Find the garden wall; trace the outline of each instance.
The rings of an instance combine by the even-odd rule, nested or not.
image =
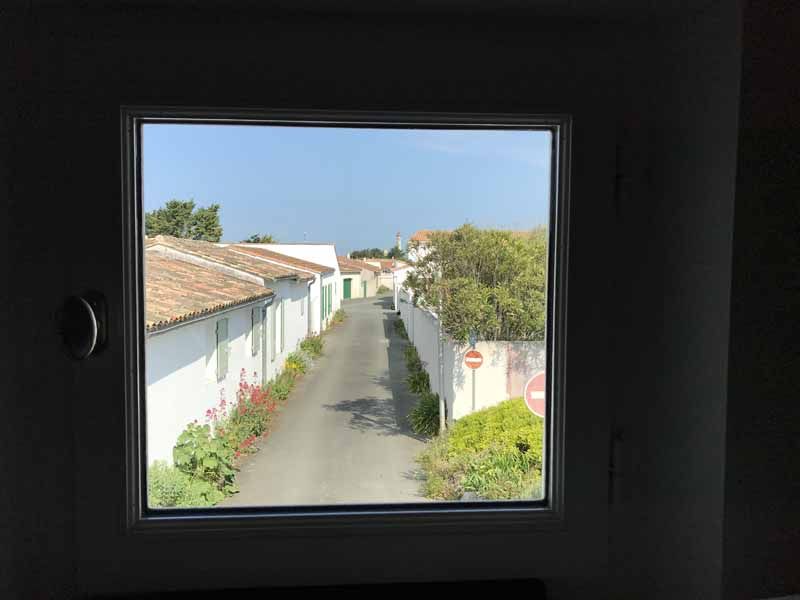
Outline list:
[[[443,338],[440,351],[439,340],[439,323],[435,313],[412,306],[408,292],[402,290],[399,294],[399,311],[410,340],[414,344],[427,372],[430,376],[431,390],[439,394],[445,401],[448,424],[474,411],[495,405],[504,400],[522,395],[525,383],[536,374],[545,370],[546,351],[544,341],[478,341],[475,348],[483,355],[483,363],[474,373],[474,407],[473,402],[473,371],[464,364],[464,355],[471,348],[466,344],[458,344],[447,336]]]

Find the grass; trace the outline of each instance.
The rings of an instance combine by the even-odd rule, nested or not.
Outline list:
[[[448,432],[432,440],[416,460],[424,473],[423,494],[431,499],[458,500],[468,491],[475,492],[479,498],[499,500],[540,498],[543,442],[543,419],[530,413],[521,398],[514,398],[459,419]]]

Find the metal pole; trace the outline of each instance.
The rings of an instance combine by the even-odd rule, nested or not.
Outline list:
[[[476,398],[475,385],[476,373],[476,369],[472,369],[472,412],[475,412],[476,406]]]

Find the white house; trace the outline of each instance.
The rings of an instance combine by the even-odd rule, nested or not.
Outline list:
[[[263,245],[266,249],[299,259],[312,262],[333,269],[334,273],[332,277],[332,295],[329,302],[331,315],[341,307],[341,290],[342,284],[335,245],[326,243],[288,243],[286,244],[269,244]]]
[[[309,298],[310,287],[315,283],[315,274],[263,261],[225,246],[208,242],[182,239],[168,236],[157,236],[146,241],[148,252],[155,252],[212,269],[270,289],[274,292],[274,300],[264,316],[270,327],[270,351],[269,360],[265,358],[259,372],[263,382],[271,380],[281,372],[286,356],[298,348],[299,344],[309,333],[309,313],[314,313]]]
[[[269,342],[275,331],[275,322],[265,318],[275,299],[275,293],[261,284],[149,249],[145,253],[145,366],[148,464],[158,459],[172,463],[172,450],[181,432],[192,422],[205,423],[206,411],[218,408],[223,397],[228,404],[234,402],[242,370],[249,381],[259,378],[273,349]]]
[[[327,328],[334,312],[338,309],[339,303],[335,297],[338,288],[337,271],[331,267],[271,250],[261,244],[239,244],[228,246],[231,250],[252,259],[271,265],[283,268],[288,268],[315,278],[309,285],[308,295],[310,308],[307,317],[307,328],[310,333],[317,334]]]
[[[368,264],[378,267],[381,271],[378,275],[378,287],[384,286],[392,291],[394,287],[394,277],[393,273],[395,269],[402,268],[408,265],[405,261],[390,258],[386,259],[369,258],[363,260]]]
[[[377,294],[378,280],[378,275],[380,272],[380,268],[362,261],[339,256],[338,259],[339,267],[342,278],[342,300],[354,298],[360,298],[373,297]]]
[[[419,230],[410,237],[407,254],[410,263],[415,263],[426,255],[431,241],[431,235],[436,231],[432,230]]]

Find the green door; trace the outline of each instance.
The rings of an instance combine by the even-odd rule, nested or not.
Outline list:
[[[362,282],[362,297],[365,298],[367,297],[367,284],[366,282]]]
[[[351,287],[352,279],[347,278],[349,279],[344,279],[344,289],[343,291],[344,295],[344,299],[350,299],[351,297]]]

